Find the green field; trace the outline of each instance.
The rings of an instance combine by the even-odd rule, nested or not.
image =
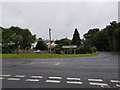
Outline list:
[[[67,54],[69,55],[63,54],[65,55],[61,54],[51,54],[47,53],[35,54],[36,53],[32,54],[0,54],[0,57],[5,58],[57,58],[61,57],[59,58],[66,57],[75,57],[88,56],[96,55],[99,53],[97,52],[98,53],[84,54]]]

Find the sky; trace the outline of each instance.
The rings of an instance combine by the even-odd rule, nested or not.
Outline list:
[[[52,30],[52,38],[53,40],[65,38],[68,37],[66,38],[72,39],[72,38],[75,28],[77,28],[80,34],[80,37],[83,38],[83,35],[88,32],[89,29],[98,28],[102,29],[106,27],[107,24],[108,26],[110,22],[114,21],[118,21],[118,3],[116,2],[2,2],[2,22],[0,22],[0,25],[3,27],[7,28],[13,26],[18,26],[22,28],[27,28],[33,33],[31,34],[36,34],[37,38],[49,39],[48,29],[51,28]]]

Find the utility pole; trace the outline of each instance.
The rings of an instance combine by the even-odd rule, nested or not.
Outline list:
[[[51,53],[51,28],[49,28],[49,40],[50,44],[49,47],[50,45],[49,49],[49,53]]]

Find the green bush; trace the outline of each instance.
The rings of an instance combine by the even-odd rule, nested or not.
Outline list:
[[[87,47],[83,46],[79,46],[76,50],[77,55],[78,54],[82,54],[91,53],[96,51],[96,48],[95,47],[85,46]]]
[[[90,50],[91,48],[91,52],[96,52],[97,51],[96,47],[91,47]]]
[[[14,50],[13,46],[8,45],[4,45],[3,47],[2,45],[2,53],[13,53],[15,49]]]
[[[57,45],[55,48],[55,53],[60,54],[61,54],[62,46],[61,45]]]
[[[55,52],[58,54],[61,54],[61,49],[59,48],[55,48]]]

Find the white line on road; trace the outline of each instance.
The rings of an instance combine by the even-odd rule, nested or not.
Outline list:
[[[60,81],[56,80],[46,80],[46,82],[55,83],[60,83]]]
[[[40,80],[38,79],[26,79],[26,81],[38,82]]]
[[[88,79],[88,81],[98,81],[102,82],[104,80],[100,79]]]
[[[110,80],[111,82],[120,83],[120,81],[118,80]]]
[[[55,63],[57,64],[53,64],[55,65],[59,65],[61,63]]]
[[[60,77],[49,77],[49,79],[63,79]]]
[[[80,78],[67,78],[67,80],[80,80]]]
[[[9,78],[6,80],[13,80],[17,81],[21,79],[19,78]]]
[[[0,76],[7,77],[12,76],[10,75],[0,75]]]
[[[104,83],[96,83],[90,82],[90,85],[97,85],[104,86],[108,86],[108,84]]]
[[[2,77],[0,77],[0,80],[5,79]]]
[[[15,77],[19,77],[20,78],[25,77],[25,75],[15,75]]]
[[[82,82],[78,82],[72,81],[67,81],[68,84],[82,84]]]
[[[44,77],[42,76],[31,76],[31,78],[39,78],[40,79]]]
[[[117,87],[120,87],[120,85],[116,84]]]

